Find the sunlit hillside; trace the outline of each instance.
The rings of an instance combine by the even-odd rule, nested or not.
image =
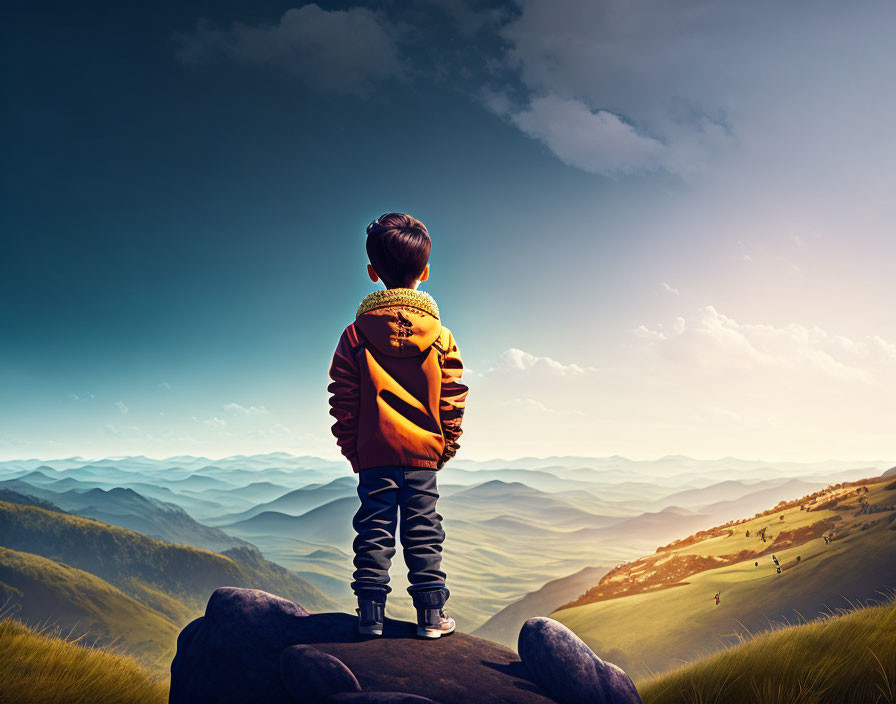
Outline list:
[[[746,632],[760,632],[773,621],[811,619],[831,608],[840,608],[852,601],[873,599],[896,585],[896,484],[890,479],[876,479],[836,486],[794,502],[784,503],[759,516],[709,530],[658,549],[655,554],[617,567],[580,597],[552,614],[582,637],[597,653],[637,676],[664,671],[713,652]]]

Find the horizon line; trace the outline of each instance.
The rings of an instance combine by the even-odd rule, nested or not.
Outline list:
[[[523,455],[511,458],[505,457],[492,457],[487,459],[457,458],[461,462],[471,462],[479,464],[494,462],[514,462],[522,460],[530,460],[545,461],[554,459],[617,460],[635,463],[650,463],[674,459],[683,459],[701,462],[719,462],[730,460],[745,462],[793,464],[819,464],[829,462],[864,463],[873,464],[896,464],[896,459],[887,460],[880,458],[830,458],[811,460],[806,459],[800,460],[746,458],[729,455],[718,457],[700,457],[679,453],[671,453],[648,459],[635,459],[618,454],[606,455]],[[285,451],[271,451],[251,454],[239,453],[214,457],[203,455],[179,454],[155,457],[142,453],[134,454],[87,457],[75,455],[42,459],[38,457],[15,457],[0,459],[0,463],[13,462],[40,462],[81,461],[89,463],[106,460],[121,460],[142,458],[160,462],[168,460],[206,460],[213,462],[242,458],[246,459],[284,455],[294,459],[307,458],[327,462],[338,463],[343,460],[308,454],[296,454]]]

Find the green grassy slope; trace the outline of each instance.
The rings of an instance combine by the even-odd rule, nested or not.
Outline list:
[[[572,629],[602,657],[616,663],[636,677],[663,671],[713,652],[734,641],[736,632],[760,632],[773,621],[810,619],[830,608],[844,607],[848,600],[868,600],[896,584],[896,511],[857,515],[857,497],[823,510],[801,511],[798,506],[751,520],[704,539],[641,560],[646,580],[658,573],[676,556],[718,557],[753,550],[759,553],[775,544],[757,544],[754,531],[768,524],[778,535],[827,520],[838,527],[838,538],[828,545],[819,537],[774,551],[784,569],[777,574],[770,554],[743,557],[735,562],[669,581],[676,586],[665,585],[639,592],[638,581],[621,582],[630,592],[604,599],[597,591],[582,596],[575,605],[555,611],[552,616]],[[896,497],[880,483],[870,486],[870,503],[892,502]],[[712,596],[721,591],[721,602],[717,607]],[[606,592],[608,581],[600,587]]]
[[[118,643],[127,652],[143,656],[157,666],[163,667],[170,663],[179,629],[168,617],[148,607],[97,577],[81,570],[35,555],[0,548],[0,593],[7,609],[14,610],[16,617],[29,624],[37,626],[50,622],[65,632],[70,632],[78,636],[86,634],[89,641],[104,644]]]
[[[203,610],[207,597],[219,586],[239,586],[275,591],[312,611],[334,609],[334,603],[319,590],[301,577],[265,560],[253,549],[239,549],[224,555],[197,548],[167,543],[132,531],[85,518],[49,511],[36,507],[0,502],[0,543],[10,549],[31,553],[62,562],[100,577],[133,597],[174,618]],[[187,606],[186,612],[176,602]]]
[[[644,704],[822,704],[894,704],[896,700],[896,604],[865,609],[761,634],[748,641],[659,677],[638,682]]]
[[[0,620],[0,704],[71,704],[75,703],[106,704],[163,704],[167,701],[168,681],[160,676],[155,676],[134,659],[103,650],[84,647],[51,635],[39,633],[14,619]]]

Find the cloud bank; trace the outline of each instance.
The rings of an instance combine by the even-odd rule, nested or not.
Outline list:
[[[364,7],[327,11],[312,3],[287,10],[276,25],[250,25],[235,21],[229,29],[221,29],[206,21],[200,21],[193,32],[176,34],[174,38],[178,45],[177,56],[185,65],[206,66],[221,62],[228,62],[247,67],[270,67],[290,73],[316,89],[339,93],[364,95],[370,91],[372,83],[401,74],[403,70],[395,42],[397,30],[380,15]]]

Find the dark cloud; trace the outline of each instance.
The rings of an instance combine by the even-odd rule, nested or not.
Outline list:
[[[176,34],[175,39],[179,46],[177,56],[184,64],[205,66],[226,60],[242,66],[275,68],[294,74],[313,87],[338,93],[363,94],[369,92],[372,83],[402,74],[403,68],[396,45],[398,30],[381,15],[367,8],[357,7],[346,10],[324,10],[314,3],[289,9],[276,24],[255,26],[236,21],[227,29],[221,29],[207,21],[200,21],[193,32]]]

